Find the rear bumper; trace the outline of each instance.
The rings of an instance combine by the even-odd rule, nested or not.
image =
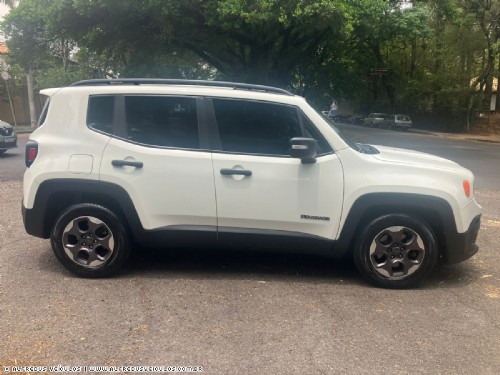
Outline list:
[[[477,253],[478,249],[476,242],[480,226],[480,219],[481,215],[477,215],[472,221],[468,229],[465,233],[446,233],[446,249],[442,260],[444,264],[455,264],[470,258]]]
[[[23,202],[21,209],[23,221],[25,228],[26,232],[31,235],[42,238],[48,238],[44,226],[44,217],[42,213],[34,209],[26,209]]]

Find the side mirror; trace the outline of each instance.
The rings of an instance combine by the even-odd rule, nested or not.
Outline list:
[[[310,164],[316,162],[316,157],[318,148],[318,144],[316,140],[311,138],[307,138],[295,137],[290,140],[290,156],[294,158],[299,158],[303,164]]]

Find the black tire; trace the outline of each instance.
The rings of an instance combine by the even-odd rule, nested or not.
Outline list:
[[[97,204],[84,203],[71,206],[60,215],[51,233],[51,245],[56,256],[63,266],[73,273],[81,277],[92,278],[97,278],[110,276],[117,272],[127,260],[131,251],[127,232],[123,224],[117,216],[110,210]]]
[[[5,149],[0,149],[0,155],[2,155],[8,150]]]
[[[401,214],[388,214],[373,219],[358,235],[353,254],[356,266],[362,275],[373,284],[379,287],[397,289],[416,287],[435,267],[438,257],[438,251],[434,234],[426,222],[419,218]]]

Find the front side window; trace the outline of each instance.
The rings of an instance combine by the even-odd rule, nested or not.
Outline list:
[[[126,126],[127,139],[131,141],[146,145],[166,147],[185,148],[195,149],[199,148],[198,124],[195,98],[177,97],[147,96],[125,96]]]
[[[303,120],[304,124],[304,136],[308,138],[312,138],[317,140],[318,144],[318,149],[317,151],[318,155],[322,155],[334,151],[329,144],[321,134],[320,132],[308,118],[304,115],[302,115]]]
[[[231,152],[273,155],[289,155],[289,142],[291,138],[302,136],[301,128],[297,109],[290,106],[264,102],[224,99],[213,99],[215,115],[218,126],[222,150]]]

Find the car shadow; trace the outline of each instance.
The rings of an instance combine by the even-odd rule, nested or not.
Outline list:
[[[195,248],[173,249],[162,249],[136,248],[123,270],[122,276],[137,276],[149,278],[176,278],[181,277],[193,279],[268,279],[279,280],[279,279],[321,282],[331,282],[359,284],[364,283],[351,260],[336,260],[315,255],[258,251],[235,249],[199,249]]]
[[[114,279],[137,278],[174,280],[179,279],[202,280],[246,280],[321,283],[328,283],[334,285],[358,285],[364,287],[375,288],[360,275],[351,259],[333,259],[316,255],[234,249],[220,249],[176,248],[170,249],[135,248],[130,258]],[[478,281],[481,275],[480,271],[471,261],[451,266],[438,266],[417,289],[424,290],[455,288],[462,288]],[[40,256],[38,263],[41,269],[56,274],[79,279],[59,264],[49,247],[46,253]]]

